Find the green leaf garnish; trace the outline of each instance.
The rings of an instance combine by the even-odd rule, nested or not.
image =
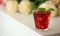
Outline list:
[[[44,8],[38,8],[38,10],[42,12],[46,12],[46,9]]]
[[[49,12],[54,11],[56,11],[52,8],[49,8],[47,11]]]
[[[29,0],[29,1],[34,3],[36,9],[39,8],[37,7],[48,0]]]

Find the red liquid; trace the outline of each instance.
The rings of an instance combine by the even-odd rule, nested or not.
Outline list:
[[[33,12],[35,22],[36,28],[41,29],[47,29],[48,27],[49,22],[50,18],[50,13],[48,12],[42,13],[44,12],[35,12],[34,14]]]

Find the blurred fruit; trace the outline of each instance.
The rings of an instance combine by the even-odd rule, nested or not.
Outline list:
[[[19,11],[18,10],[18,2],[16,1],[7,1],[6,6],[7,11],[11,13]]]
[[[49,0],[56,5],[60,2],[60,0]]]
[[[21,3],[19,5],[19,11],[24,14],[29,14],[31,12],[32,8],[32,3],[29,1],[21,1]]]

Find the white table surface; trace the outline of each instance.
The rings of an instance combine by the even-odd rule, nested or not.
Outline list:
[[[6,11],[4,8],[3,10],[0,11],[2,11],[6,14],[12,17],[18,21],[22,23],[26,26],[28,27],[37,33],[43,35],[50,35],[58,33],[60,33],[60,17],[55,17],[51,18],[49,26],[49,30],[47,31],[42,31],[38,29],[35,28],[33,15],[29,15],[23,14],[18,12],[13,14],[10,14],[7,12]]]
[[[0,12],[0,36],[43,36],[39,34],[34,31],[28,27],[23,24],[12,17],[8,15],[1,11]]]

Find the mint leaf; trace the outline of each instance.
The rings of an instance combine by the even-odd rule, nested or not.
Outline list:
[[[52,8],[49,8],[47,11],[49,12],[54,11],[56,11]]]
[[[29,1],[34,3],[36,9],[37,9],[39,5],[47,1],[48,0],[29,0]]]
[[[46,12],[46,9],[44,8],[38,8],[38,10],[42,12]]]

